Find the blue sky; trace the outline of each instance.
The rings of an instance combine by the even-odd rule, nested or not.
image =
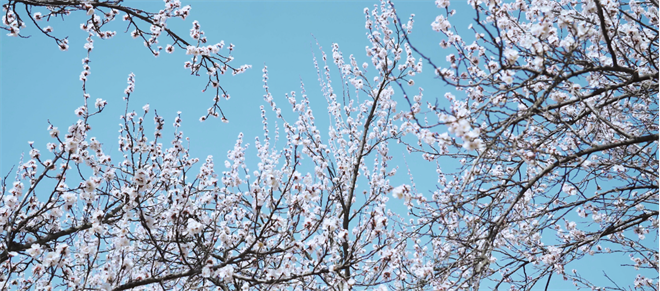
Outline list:
[[[198,119],[212,103],[213,93],[201,92],[206,82],[205,77],[193,77],[182,65],[188,58],[180,48],[173,54],[163,54],[157,58],[151,55],[141,42],[123,33],[126,24],[119,19],[110,26],[119,33],[114,39],[95,41],[88,84],[92,102],[98,97],[109,101],[104,113],[93,118],[91,135],[103,142],[115,161],[120,160],[116,150],[119,118],[124,109],[123,92],[128,74],[132,72],[136,75],[136,88],[131,97],[131,108],[137,110],[147,103],[166,119],[165,139],[172,131],[171,124],[178,111],[182,112],[182,130],[190,140],[191,154],[202,159],[209,155],[216,157],[216,164],[223,162],[227,150],[231,150],[239,132],[243,132],[247,143],[253,144],[254,138],[263,134],[259,106],[263,104],[262,65],[268,65],[270,90],[276,100],[284,105],[284,94],[293,91],[300,93],[300,81],[304,82],[317,118],[327,117],[324,113],[326,103],[319,87],[311,53],[320,56],[315,38],[328,54],[332,43],[338,43],[345,57],[354,54],[359,63],[369,60],[365,53],[364,7],[373,8],[374,1],[183,1],[192,6],[190,18],[185,21],[176,18],[167,25],[187,38],[192,20],[198,20],[211,43],[223,41],[236,45],[234,65],[249,64],[253,66],[246,74],[221,78],[221,83],[233,98],[220,104],[230,122],[226,124],[213,119],[201,124]],[[0,169],[3,177],[19,161],[21,154],[29,151],[27,141],[34,141],[36,147],[45,152],[45,144],[52,141],[47,132],[48,121],[63,130],[77,120],[74,110],[82,104],[81,83],[78,79],[86,53],[83,45],[87,34],[78,28],[85,16],[79,13],[65,20],[50,21],[55,34],[60,37],[69,36],[70,50],[61,52],[53,41],[39,34],[30,25],[23,32],[33,37],[22,39],[9,37],[2,33],[0,38]],[[430,24],[441,11],[430,1],[395,1],[401,20],[415,12],[415,27],[411,39],[423,52],[438,52],[439,35],[431,30]],[[406,159],[418,186],[423,189],[431,189],[437,178],[434,164],[415,163],[419,158],[407,155]],[[432,79],[431,68],[425,64],[425,72],[414,80],[425,89],[425,98],[430,101],[443,96],[445,92],[453,90]],[[474,15],[460,0],[456,2],[457,15],[451,20],[454,25],[466,28]],[[126,1],[130,5],[153,11],[161,9],[162,1]],[[597,268],[593,260],[580,270],[598,276],[609,262],[599,262]],[[404,164],[395,180],[394,186],[408,181]],[[624,284],[628,284],[631,274],[624,274]],[[436,55],[435,61],[442,64],[445,58]],[[161,46],[167,44],[165,36],[160,38]],[[393,155],[400,157],[404,155],[402,151]],[[607,273],[614,278],[619,274]],[[324,131],[328,126],[318,126]],[[442,164],[450,169],[452,164]],[[560,287],[558,275],[555,280]]]
[[[312,58],[313,51],[320,56],[315,40],[329,53],[332,42],[338,43],[345,56],[354,54],[359,62],[368,61],[364,49],[368,42],[365,36],[363,8],[373,6],[374,1],[330,2],[303,2],[249,1],[243,2],[195,1],[183,3],[192,5],[191,17],[185,21],[175,19],[167,24],[187,38],[191,20],[198,20],[211,43],[222,41],[236,45],[234,65],[249,64],[254,67],[243,75],[222,77],[221,82],[232,98],[220,103],[230,121],[229,126],[215,121],[200,123],[198,119],[212,103],[212,92],[202,93],[206,79],[192,76],[182,66],[188,58],[182,50],[154,58],[140,41],[122,33],[126,25],[119,19],[111,25],[119,34],[111,40],[95,40],[88,86],[91,99],[101,98],[108,101],[107,111],[95,118],[93,134],[106,143],[115,143],[118,117],[123,112],[124,104],[122,98],[128,74],[132,72],[136,74],[136,91],[131,97],[132,108],[138,109],[147,103],[167,120],[172,120],[178,111],[182,111],[183,131],[190,137],[192,153],[197,155],[222,154],[229,149],[239,132],[243,132],[249,137],[260,134],[259,105],[264,104],[261,71],[262,65],[268,65],[270,91],[276,99],[291,91],[300,91],[300,80],[304,82],[313,105],[320,113],[325,107],[326,103],[320,91]],[[87,34],[78,28],[85,15],[73,15],[66,21],[50,21],[56,36],[69,36],[70,50],[65,52],[60,51],[53,41],[38,34],[30,26],[22,31],[33,37],[26,39],[10,38],[3,33],[0,60],[2,65],[1,120],[2,140],[0,144],[2,173],[6,173],[26,149],[28,139],[40,147],[50,140],[46,132],[47,120],[64,129],[78,118],[72,112],[82,104],[81,82],[77,79],[82,69],[81,59],[86,55],[83,45]],[[424,32],[424,39],[431,39],[434,32],[428,29],[435,16],[435,7],[432,2],[417,2],[403,2],[399,9],[405,16],[410,11],[416,11],[420,34]],[[160,9],[161,2],[136,2],[137,7]],[[164,36],[159,44],[166,45]]]

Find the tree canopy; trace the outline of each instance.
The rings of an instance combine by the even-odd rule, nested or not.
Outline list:
[[[412,38],[415,18],[397,14],[397,2],[384,1],[364,10],[369,62],[359,64],[353,54],[346,58],[337,43],[313,61],[327,106],[330,128],[320,127],[303,82],[299,92],[288,93],[283,107],[269,91],[269,67],[263,66],[264,102],[260,109],[264,135],[255,139],[257,165],[246,163],[248,147],[241,134],[217,171],[215,157],[193,158],[177,116],[172,135],[164,119],[148,106],[133,111],[130,101],[136,82],[134,74],[128,76],[118,141],[119,156],[110,157],[108,143],[89,136],[90,129],[109,101],[89,98],[86,86],[95,39],[110,39],[117,33],[106,28],[117,18],[122,18],[132,36],[143,41],[149,54],[185,53],[191,57],[183,66],[193,74],[206,77],[203,87],[215,96],[201,122],[212,116],[228,121],[221,108],[229,93],[222,86],[226,76],[257,69],[247,65],[233,65],[233,45],[211,44],[195,20],[188,36],[167,27],[168,18],[186,19],[191,9],[176,0],[165,0],[163,9],[154,13],[116,1],[5,0],[2,29],[19,38],[23,28],[31,24],[63,50],[69,49],[68,37],[53,33],[48,20],[76,13],[88,15],[81,28],[88,33],[81,75],[83,103],[75,112],[80,118],[66,130],[53,123],[48,129],[52,140],[43,153],[30,143],[29,159],[3,178],[0,205],[0,285],[9,290],[170,290],[267,290],[349,290],[353,289],[408,290],[550,290],[557,279],[595,290],[658,290],[658,1],[566,0],[468,1],[475,19],[468,29],[451,24],[456,12],[447,0],[435,0],[439,16],[429,25],[437,34],[438,48],[423,52]],[[403,186],[391,182],[399,167],[391,149],[402,147],[416,158],[407,164],[436,164],[437,181],[431,189],[418,188],[413,176]],[[621,254],[631,258],[623,267],[635,270],[627,282],[615,282],[606,274],[598,280],[582,276],[579,269],[568,269],[588,256],[618,260]],[[422,89],[414,81],[421,74],[433,74],[436,82],[456,89],[446,93],[441,86]],[[392,209],[390,199],[400,199],[408,210]],[[459,168],[445,167],[447,161],[460,161]],[[444,96],[444,101],[423,95]]]

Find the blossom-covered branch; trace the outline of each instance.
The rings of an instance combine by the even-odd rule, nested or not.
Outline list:
[[[460,159],[463,167],[456,173],[443,173],[440,168],[437,188],[429,201],[424,201],[411,212],[418,220],[410,226],[410,236],[419,238],[429,249],[415,248],[416,256],[426,258],[409,264],[409,282],[441,288],[478,289],[483,283],[496,288],[527,289],[543,284],[546,289],[552,287],[556,278],[572,281],[576,286],[595,288],[620,288],[585,279],[578,270],[566,271],[565,267],[587,255],[609,257],[611,253],[629,253],[635,269],[648,268],[653,277],[641,274],[626,283],[637,288],[656,290],[658,247],[646,238],[647,233],[658,233],[658,168],[658,29],[657,2],[588,1],[468,1],[475,13],[474,22],[467,31],[450,24],[455,11],[450,9],[449,1],[437,0],[436,4],[443,11],[430,26],[442,36],[439,43],[448,65],[442,66],[432,52],[420,52],[407,34],[407,44],[433,67],[439,79],[457,88],[462,96],[446,93],[449,108],[428,103],[429,113],[415,117],[416,126],[429,129],[427,144],[409,144],[411,151],[422,152],[428,160]],[[435,117],[436,123],[422,122]]]
[[[41,33],[54,40],[61,50],[68,50],[69,45],[68,37],[57,36],[51,26],[44,27],[38,23],[42,21],[50,22],[51,18],[66,17],[78,11],[86,13],[88,20],[80,25],[81,29],[89,33],[88,44],[84,47],[89,50],[94,49],[91,39],[95,36],[101,39],[108,39],[116,36],[116,31],[105,29],[117,16],[123,13],[122,20],[127,22],[126,31],[131,30],[131,37],[143,40],[145,47],[156,57],[160,55],[163,50],[168,53],[173,53],[176,48],[184,49],[192,58],[183,65],[194,75],[200,76],[200,71],[209,75],[204,91],[210,86],[215,92],[213,105],[208,109],[205,119],[211,116],[217,117],[222,116],[223,120],[227,120],[222,111],[219,102],[222,98],[227,99],[231,96],[220,84],[220,75],[227,73],[234,75],[242,73],[251,67],[250,65],[236,66],[232,65],[234,45],[230,43],[227,54],[220,53],[225,47],[224,41],[211,45],[207,45],[208,41],[198,21],[193,21],[189,41],[166,25],[169,19],[175,18],[186,19],[190,14],[191,6],[183,6],[179,0],[167,0],[163,9],[157,12],[150,12],[140,9],[124,5],[121,1],[88,1],[50,0],[46,1],[38,0],[8,0],[3,6],[3,24],[0,28],[8,31],[9,35],[26,37],[21,34],[21,30],[27,26],[26,22],[32,23]],[[171,43],[165,46],[159,45],[159,38],[163,35],[170,39]]]
[[[404,113],[397,112],[392,84],[420,67],[399,65],[403,42],[397,27],[392,25],[393,11],[385,4],[366,16],[378,20],[370,29],[373,78],[367,77],[368,64],[358,65],[353,55],[346,63],[337,43],[332,45],[332,60],[339,70],[341,83],[352,83],[353,87],[343,86],[341,99],[333,89],[327,55],[321,50],[322,60],[315,60],[322,93],[328,103],[331,125],[327,136],[318,131],[304,85],[300,100],[293,91],[285,97],[297,117],[291,122],[287,121],[268,88],[268,70],[264,68],[265,101],[282,125],[272,133],[266,110],[262,107],[264,136],[254,141],[259,163],[251,172],[245,157],[248,148],[241,133],[224,161],[225,171],[217,171],[211,155],[199,167],[199,174],[192,171],[201,161],[190,156],[179,128],[182,121],[180,114],[174,118],[174,133],[170,141],[163,143],[165,119],[152,111],[148,105],[137,111],[130,110],[129,102],[136,83],[136,75],[128,75],[125,99],[126,105],[119,137],[120,158],[111,158],[100,141],[89,136],[90,124],[109,102],[97,99],[94,110],[87,100],[89,61],[85,62],[82,75],[84,104],[74,112],[81,118],[64,133],[52,124],[48,129],[54,141],[47,146],[50,152],[43,155],[36,147],[31,150],[29,161],[20,166],[18,176],[8,190],[3,189],[0,210],[3,243],[0,249],[3,284],[24,289],[54,288],[127,290],[137,288],[191,289],[213,287],[242,290],[280,288],[323,290],[330,288],[373,287],[395,281],[404,247],[394,227],[394,220],[401,220],[386,207],[390,191],[400,192],[388,182],[396,171],[389,164],[388,142],[404,135],[393,123]],[[286,137],[286,146],[275,149],[281,131]],[[148,133],[145,122],[151,118],[155,124],[153,135]],[[373,158],[373,165],[367,164],[367,157]]]

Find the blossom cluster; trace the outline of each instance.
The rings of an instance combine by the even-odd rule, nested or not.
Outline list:
[[[36,21],[82,9],[91,18],[80,27],[88,33],[81,75],[83,104],[74,111],[78,120],[65,130],[50,123],[47,129],[52,141],[44,154],[30,142],[29,160],[19,165],[14,182],[2,181],[0,208],[0,283],[18,289],[241,289],[327,290],[392,289],[476,290],[486,288],[518,290],[553,287],[559,279],[596,290],[615,288],[581,275],[577,262],[585,257],[613,258],[613,254],[627,254],[627,266],[639,273],[627,283],[632,289],[653,290],[657,287],[658,233],[658,168],[658,85],[657,4],[631,1],[624,5],[614,1],[467,1],[477,16],[466,32],[452,25],[455,10],[448,0],[434,1],[441,12],[429,26],[440,36],[441,59],[422,53],[408,37],[415,23],[414,14],[402,23],[392,2],[386,1],[364,10],[368,42],[365,61],[345,53],[334,42],[328,55],[318,43],[320,57],[314,56],[320,93],[327,102],[328,130],[322,131],[305,85],[280,97],[270,93],[268,67],[262,69],[264,100],[261,113],[263,135],[254,138],[251,146],[242,132],[224,157],[193,158],[182,130],[182,112],[173,117],[171,134],[164,134],[166,121],[147,105],[131,111],[130,96],[135,92],[136,75],[128,75],[117,145],[119,154],[110,156],[107,145],[91,135],[92,123],[109,102],[99,98],[92,104],[87,88],[94,37],[109,38],[115,34],[100,29],[122,11],[134,38],[140,38],[156,57],[162,49],[157,39],[164,34],[173,40],[164,50],[171,54],[177,46],[192,57],[184,66],[194,74],[206,71],[209,86],[215,90],[214,104],[200,120],[213,116],[227,120],[217,102],[230,96],[220,85],[219,75],[244,73],[250,66],[232,67],[234,44],[209,44],[199,22],[193,21],[189,42],[167,28],[167,18],[188,18],[190,7],[173,0],[165,0],[165,9],[153,14],[111,2],[83,2],[28,15]],[[429,190],[424,183],[398,182],[397,149],[406,149],[416,163],[436,163],[437,179]],[[430,65],[437,79],[456,88],[452,93],[420,88],[414,80]],[[12,5],[5,5],[4,26],[20,28],[22,23]],[[393,203],[404,204],[408,213],[392,211]],[[458,168],[447,171],[446,160],[459,162]],[[426,95],[446,97],[431,104]],[[247,156],[254,148],[256,160],[251,165]],[[474,42],[466,42],[466,33],[474,34]],[[150,30],[140,29],[147,17]],[[67,39],[55,39],[62,48]]]
[[[89,34],[84,47],[89,53],[94,48],[92,37],[98,37],[104,39],[112,38],[118,33],[114,31],[105,29],[112,22],[117,19],[119,14],[123,14],[121,19],[128,24],[126,30],[133,38],[142,40],[145,46],[154,56],[158,57],[163,49],[168,53],[173,53],[176,47],[183,49],[191,56],[190,61],[185,62],[184,67],[190,71],[192,75],[199,75],[200,71],[206,71],[208,78],[204,92],[210,84],[215,92],[213,103],[209,108],[204,120],[210,116],[222,117],[223,121],[227,120],[219,105],[220,97],[228,98],[229,95],[220,84],[219,76],[229,72],[233,75],[241,74],[250,69],[251,65],[234,66],[231,62],[235,58],[230,54],[235,48],[233,44],[229,45],[227,54],[220,53],[224,46],[223,41],[213,45],[206,45],[207,40],[198,21],[193,21],[193,27],[190,31],[190,40],[170,29],[167,25],[168,20],[174,18],[186,19],[190,15],[191,7],[187,5],[183,5],[180,0],[164,0],[164,8],[156,12],[150,12],[111,1],[76,1],[52,5],[47,1],[9,0],[3,6],[3,24],[0,28],[9,31],[9,36],[21,36],[20,29],[26,27],[26,22],[21,17],[30,19],[37,29],[42,33],[55,41],[61,50],[69,50],[69,38],[53,35],[53,28],[49,26],[44,27],[38,23],[43,20],[48,22],[51,18],[66,17],[77,11],[84,12],[87,17],[86,21],[80,24],[80,28]],[[25,16],[17,8],[17,4],[24,4],[28,12]],[[172,42],[163,46],[159,45],[162,35]],[[42,7],[47,11],[30,12]]]
[[[598,289],[606,287],[566,269],[587,254],[608,258],[613,251],[631,254],[635,269],[655,270],[658,250],[645,234],[658,231],[658,210],[648,208],[658,202],[657,175],[646,170],[658,167],[657,87],[659,60],[646,52],[657,53],[657,5],[632,1],[624,5],[618,1],[468,1],[478,15],[466,31],[451,24],[455,13],[448,1],[435,1],[442,12],[430,25],[440,36],[441,57],[421,56],[444,82],[456,87],[460,95],[450,92],[445,94],[449,106],[428,103],[429,113],[413,117],[421,129],[418,143],[408,142],[411,151],[420,152],[429,160],[460,159],[463,166],[457,174],[446,174],[438,167],[438,185],[429,201],[420,200],[412,212],[416,219],[408,235],[423,243],[413,253],[423,261],[412,260],[408,280],[412,283],[422,280],[437,288],[472,288],[488,282],[497,288],[527,289],[546,284],[552,288],[555,274],[579,287]],[[636,288],[648,287],[645,274],[627,282]],[[474,33],[474,41],[466,41],[468,33]],[[462,144],[453,138],[462,138]]]
[[[344,93],[367,96],[360,102],[341,103],[333,88],[326,56],[322,51],[324,67],[318,70],[320,86],[330,108],[333,121],[327,138],[318,129],[303,84],[301,98],[293,91],[285,97],[297,117],[289,124],[265,85],[265,101],[282,125],[271,132],[266,110],[262,110],[265,135],[254,142],[259,162],[253,172],[248,168],[245,157],[248,147],[241,134],[224,162],[225,170],[219,172],[211,155],[202,162],[190,156],[181,128],[181,114],[174,117],[172,141],[163,142],[164,118],[154,113],[155,132],[151,136],[146,129],[150,113],[148,103],[139,111],[127,111],[122,115],[118,141],[119,158],[107,155],[103,144],[90,134],[91,120],[107,106],[107,101],[98,98],[93,105],[87,103],[90,97],[85,88],[91,71],[89,59],[93,46],[90,34],[81,76],[85,104],[75,111],[79,120],[64,133],[52,125],[48,128],[54,142],[48,145],[52,158],[47,159],[34,147],[30,153],[30,160],[20,167],[21,175],[0,202],[3,236],[13,243],[1,245],[3,280],[21,288],[71,288],[128,289],[158,283],[166,288],[229,286],[244,290],[263,284],[308,289],[320,289],[330,286],[373,286],[393,281],[402,271],[401,254],[406,246],[398,244],[394,224],[397,219],[386,206],[391,192],[399,192],[388,182],[397,170],[391,168],[388,142],[403,135],[390,117],[397,112],[392,84],[410,73],[408,68],[397,68],[402,42],[372,38],[372,49],[379,52],[375,79],[367,79],[366,65],[360,67],[351,55],[351,66],[345,63],[338,45],[333,45],[334,64],[343,70],[340,79],[359,78],[364,86]],[[48,201],[42,201],[38,192],[47,191],[44,180],[52,181],[56,190]],[[136,77],[130,73],[124,99],[128,103],[135,87]],[[286,137],[287,145],[280,149],[274,147],[280,134]],[[383,24],[373,30],[374,35],[382,32],[387,25]],[[391,18],[393,13],[384,5],[383,12]],[[177,278],[188,277],[187,284]],[[264,67],[264,82],[268,78]]]

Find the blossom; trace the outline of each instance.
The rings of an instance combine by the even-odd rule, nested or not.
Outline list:
[[[211,270],[210,266],[207,265],[203,267],[202,270],[201,274],[203,278],[210,278],[211,276]]]
[[[78,150],[78,148],[79,142],[72,138],[67,138],[64,143],[64,148],[65,148],[67,152],[74,153]],[[79,160],[76,162],[80,162]]]
[[[10,28],[9,26],[9,33],[6,35],[16,37],[20,35],[20,29],[16,27],[11,26]]]
[[[258,288],[262,278],[274,289],[308,289],[301,277],[319,271],[364,270],[382,276],[327,276],[329,287],[389,286],[397,282],[424,283],[428,288],[441,290],[470,285],[470,278],[495,279],[513,288],[525,287],[518,277],[533,282],[554,271],[563,275],[565,263],[591,252],[593,233],[604,235],[614,253],[628,252],[637,268],[647,263],[633,247],[658,227],[652,204],[658,189],[621,191],[601,181],[608,178],[631,185],[654,184],[657,161],[650,158],[657,149],[652,142],[636,142],[644,135],[654,140],[658,127],[637,125],[653,124],[655,115],[646,110],[653,101],[656,68],[648,63],[648,52],[655,52],[653,24],[658,20],[655,6],[634,1],[622,6],[609,0],[575,6],[565,1],[470,1],[481,15],[466,36],[449,22],[449,0],[434,0],[441,13],[430,26],[441,34],[440,46],[452,51],[436,56],[419,51],[407,37],[413,25],[400,23],[393,7],[385,0],[372,10],[366,9],[367,54],[376,70],[370,72],[351,55],[349,66],[335,43],[331,54],[314,59],[330,119],[328,136],[317,124],[303,83],[301,96],[286,95],[292,110],[288,115],[270,94],[264,67],[265,99],[273,114],[262,111],[263,137],[256,138],[254,152],[239,137],[220,174],[216,171],[211,157],[199,168],[182,129],[181,115],[175,117],[172,141],[165,140],[164,118],[154,116],[156,140],[148,140],[150,106],[123,113],[118,139],[120,155],[117,163],[104,153],[111,151],[88,132],[107,102],[96,98],[98,112],[90,113],[88,87],[83,83],[84,105],[74,112],[83,117],[63,134],[49,125],[50,135],[57,140],[47,145],[46,157],[30,143],[28,161],[19,165],[14,186],[0,200],[0,225],[10,226],[25,247],[7,253],[18,270],[33,270],[34,279],[54,277],[73,290],[86,278],[100,289],[122,288],[145,279],[166,278],[192,266],[197,271],[162,283],[174,287],[181,279],[197,290],[207,281],[184,278],[198,276],[229,284],[251,278],[245,289]],[[185,48],[185,41],[164,32],[171,17],[186,18],[190,10],[177,0],[165,0],[165,9],[156,13],[131,10],[137,17],[124,16],[138,37],[157,55],[161,50],[157,37],[174,37],[164,50],[170,54],[178,44],[192,58],[183,65],[197,75],[204,75],[215,92],[212,106],[203,117],[224,117],[219,100],[230,95],[220,88],[219,74],[243,72],[250,67],[230,65],[233,55],[220,55],[223,44],[202,46],[208,40],[196,21],[189,33],[198,41]],[[410,99],[402,95],[422,71],[422,61],[433,65],[439,80],[454,84],[458,94],[447,93],[443,102],[423,102],[421,92]],[[436,164],[437,179],[415,179],[417,185],[392,183],[401,173],[400,149]],[[83,2],[76,8],[90,11],[92,19],[80,27],[102,38],[115,33],[96,31],[120,11]],[[602,4],[614,51],[626,47],[626,56],[610,56],[600,28],[594,3]],[[390,209],[392,197],[405,200],[411,220],[405,222]],[[4,20],[7,27],[22,28],[17,16],[8,7]],[[169,266],[154,266],[153,254],[166,256]],[[85,57],[80,79],[87,82],[90,60]],[[41,199],[40,189],[55,184],[50,198]],[[135,77],[131,72],[125,94],[134,93]],[[341,84],[331,79],[333,61],[339,70]],[[626,230],[618,222],[644,216]],[[487,266],[495,262],[495,253],[504,279]],[[655,282],[638,276],[633,285],[640,287]],[[255,168],[249,168],[247,153],[256,154]],[[75,262],[88,257],[98,260],[89,266]],[[439,162],[444,157],[457,160],[456,165]],[[397,100],[406,102],[404,111],[396,110]],[[25,196],[22,182],[29,182],[30,195]],[[409,179],[421,164],[413,161]],[[334,251],[350,241],[348,252]],[[635,21],[620,13],[627,8]],[[435,65],[448,60],[448,68],[439,68]],[[56,40],[60,46],[68,47],[67,40]],[[18,281],[22,276],[3,271]],[[79,184],[70,189],[64,182]],[[94,48],[90,39],[84,48]],[[586,110],[592,104],[600,110]]]
[[[69,206],[73,205],[76,201],[77,199],[76,194],[71,192],[67,192],[67,193],[62,194],[62,198],[64,199],[65,205]]]
[[[69,47],[68,42],[65,38],[64,40],[58,43],[58,45],[60,49],[60,50],[64,51],[68,50]]]
[[[625,172],[625,168],[621,165],[616,165],[612,167],[612,169],[614,172],[621,173]]]
[[[138,186],[145,186],[150,183],[150,178],[148,172],[144,169],[140,169],[138,170],[137,170],[133,178],[133,180],[136,184]]]
[[[392,194],[395,198],[402,199],[404,198],[404,195],[410,193],[410,186],[404,184],[394,188],[392,191]]]
[[[577,194],[577,189],[569,184],[564,184],[562,187],[562,191],[572,196]]]
[[[424,142],[430,145],[432,145],[436,142],[435,135],[433,132],[427,130],[423,130],[421,134]]]
[[[504,50],[503,54],[505,58],[510,62],[508,63],[515,63],[519,56],[519,54],[517,50],[513,50],[513,49],[508,48]]]
[[[70,248],[68,244],[64,243],[58,243],[56,247],[56,249],[57,253],[63,256],[67,256],[70,252]]]
[[[37,158],[41,155],[40,154],[39,150],[35,149],[31,149],[29,153],[31,158]]]
[[[433,30],[437,32],[443,31],[447,31],[451,26],[451,25],[447,19],[442,15],[438,15],[435,20],[431,25]]]
[[[204,228],[202,224],[191,218],[189,218],[187,222],[187,229],[189,234],[199,234],[203,229]]]
[[[16,196],[12,195],[8,195],[3,198],[4,202],[7,207],[12,208],[18,204],[18,199]]]
[[[189,46],[186,47],[186,54],[189,55],[198,55],[200,53],[197,47],[189,45]]]
[[[50,131],[50,136],[54,138],[58,136],[59,135],[59,131],[57,127],[53,127]]]
[[[28,255],[29,255],[33,258],[37,258],[43,251],[41,245],[37,243],[35,243],[31,245],[31,246],[27,251]]]
[[[77,116],[81,116],[84,115],[86,111],[86,107],[85,106],[81,106],[74,111]]]
[[[463,148],[465,148],[467,150],[477,150],[481,149],[485,146],[482,140],[480,139],[474,139],[472,140],[466,140],[463,144]]]
[[[217,275],[225,282],[230,282],[233,280],[234,272],[233,268],[231,265],[227,265],[227,266],[221,268],[217,271]]]
[[[100,109],[104,108],[107,103],[106,101],[100,98],[97,98],[95,103],[95,107],[99,109]]]
[[[59,260],[60,259],[60,255],[56,252],[49,252],[44,256],[43,260],[43,264],[47,266],[55,266]]]
[[[119,248],[120,249],[126,247],[127,247],[130,245],[130,241],[124,236],[120,236],[114,239],[114,244],[115,248]]]
[[[88,178],[84,183],[84,191],[87,192],[93,192],[97,187],[97,185],[93,178]]]
[[[448,0],[436,0],[435,3],[438,8],[446,8],[450,5],[450,1]]]

